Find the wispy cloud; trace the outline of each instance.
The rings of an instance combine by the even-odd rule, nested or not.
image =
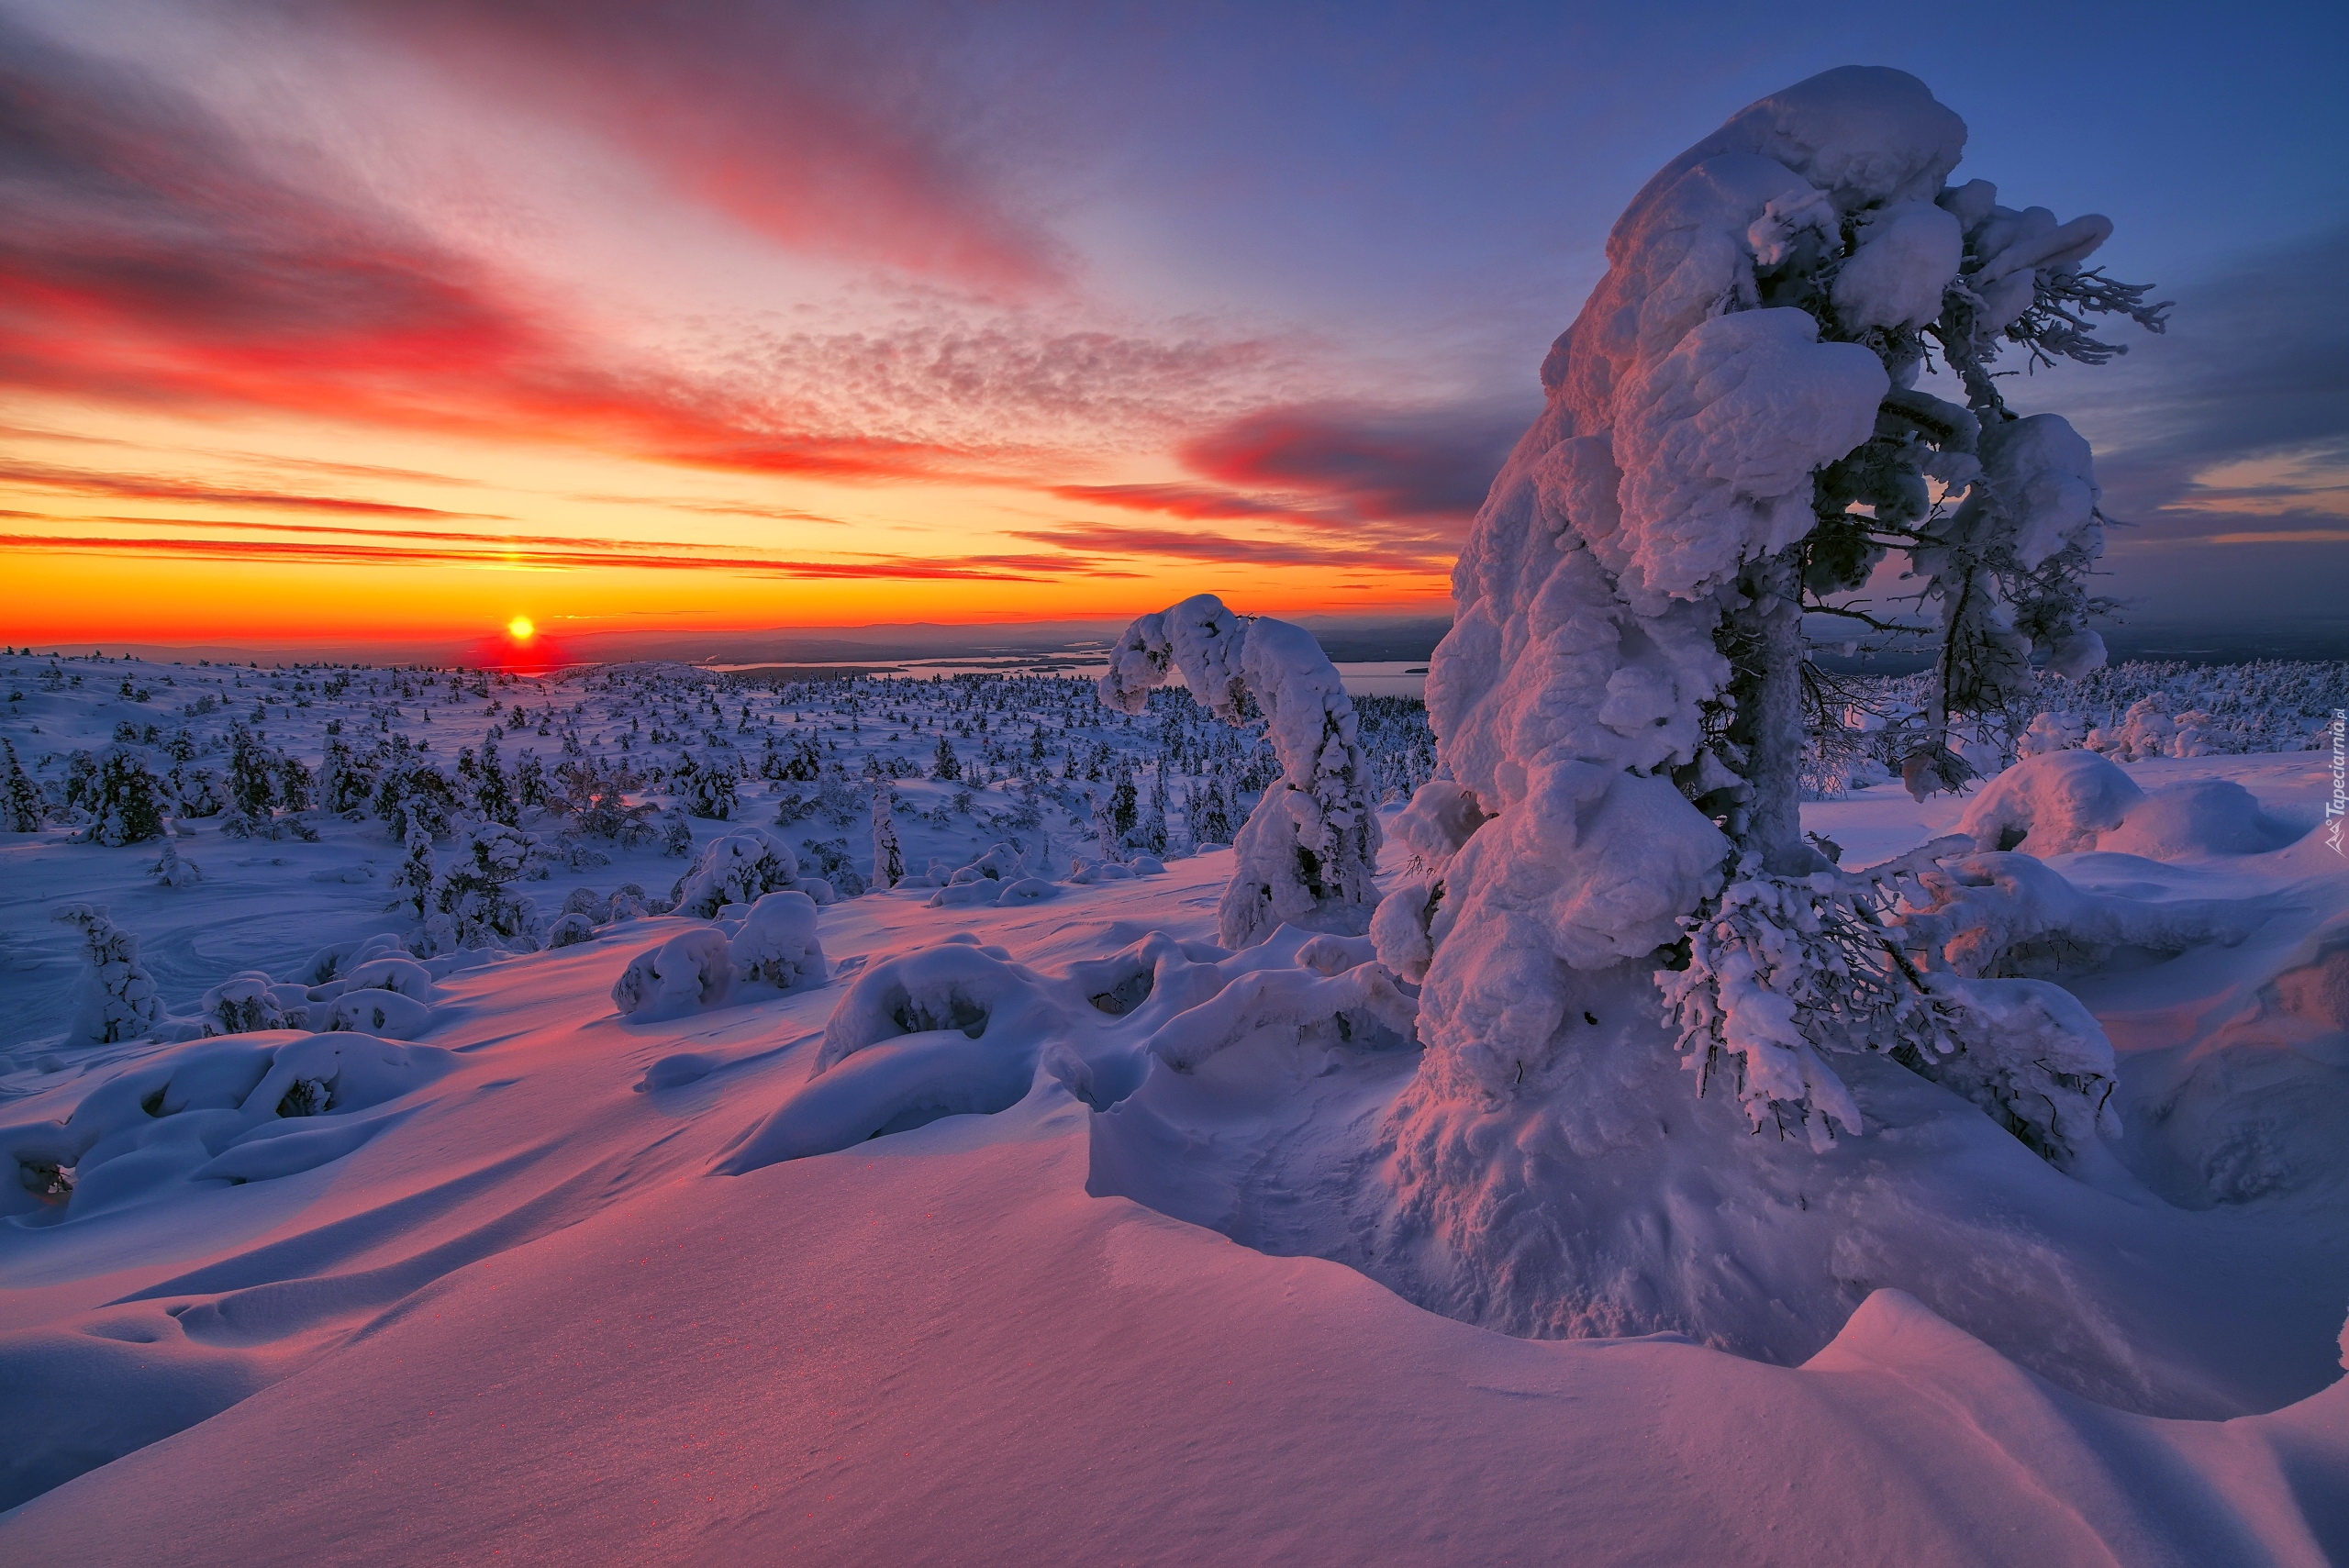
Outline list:
[[[269,508],[385,517],[440,517],[473,519],[495,517],[495,514],[461,512],[350,498],[222,486],[194,481],[0,462],[0,487],[139,501],[177,502],[215,506]]]
[[[1018,531],[1013,537],[1102,556],[1162,559],[1226,564],[1296,565],[1341,570],[1421,573],[1447,571],[1451,560],[1442,553],[1405,549],[1330,546],[1297,540],[1266,539],[1191,530],[1160,529],[1095,524],[1074,524],[1049,529]]]
[[[588,548],[518,544],[503,540],[469,548],[437,542],[393,543],[375,539],[332,542],[280,539],[157,539],[0,533],[0,549],[310,565],[459,567],[551,571],[621,569],[716,573],[802,580],[949,580],[984,582],[1045,582],[1068,576],[1123,578],[1136,573],[1070,554],[1000,554],[938,558],[874,554],[840,561],[798,561],[768,556]]]

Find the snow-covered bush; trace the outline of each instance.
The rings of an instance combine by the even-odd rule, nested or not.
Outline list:
[[[788,846],[764,830],[753,828],[723,836],[706,846],[691,870],[680,879],[672,893],[673,906],[679,913],[710,919],[727,904],[753,904],[769,893],[793,886],[797,877],[796,860]]]
[[[551,951],[593,940],[596,934],[596,924],[586,914],[568,910],[560,916],[550,925],[546,933],[546,947]]]
[[[287,1009],[269,974],[260,971],[243,971],[206,991],[198,1006],[206,1033],[226,1035],[300,1027],[298,1023],[289,1019]]]
[[[353,1032],[396,1040],[412,1040],[428,1031],[433,1020],[433,1009],[423,1002],[394,991],[373,988],[358,988],[344,992],[327,1006],[324,1032]]]
[[[737,774],[716,757],[696,764],[689,755],[680,765],[676,780],[682,806],[692,816],[707,819],[726,820],[732,818],[738,804]]]
[[[1112,647],[1110,669],[1098,683],[1104,703],[1127,714],[1145,711],[1151,689],[1177,679],[1219,718],[1236,725],[1261,712],[1282,768],[1280,781],[1264,794],[1234,840],[1235,867],[1218,910],[1223,944],[1236,949],[1261,940],[1282,924],[1356,936],[1366,929],[1377,897],[1373,880],[1381,841],[1374,780],[1361,746],[1353,706],[1333,666],[1308,631],[1275,618],[1237,617],[1212,595],[1199,595],[1130,624]]]
[[[618,1013],[646,1021],[681,1016],[724,1003],[729,995],[735,974],[729,944],[723,932],[705,927],[684,931],[655,948],[645,950],[631,961],[613,987],[612,999]]]
[[[804,882],[819,879],[829,884],[839,898],[860,897],[866,890],[865,881],[849,854],[846,839],[823,840],[802,839],[797,858]],[[829,899],[818,898],[818,903],[829,903]]]
[[[54,919],[77,929],[81,935],[84,965],[68,1039],[83,1043],[111,1043],[140,1037],[162,1017],[160,996],[152,976],[140,966],[138,938],[112,922],[102,906],[72,903],[55,911]]]
[[[818,933],[818,904],[804,893],[786,889],[763,895],[752,906],[729,945],[730,958],[738,977],[785,990],[824,983],[829,971]]]

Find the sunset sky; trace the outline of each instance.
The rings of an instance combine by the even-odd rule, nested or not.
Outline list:
[[[602,0],[0,0],[0,519],[10,561],[0,635],[14,642],[302,641],[475,636],[525,615],[547,633],[1120,616],[1203,590],[1267,612],[1442,614],[1452,555],[1501,456],[1538,406],[1537,363],[1601,271],[1607,225],[1654,168],[1750,99],[1835,63],[1913,70],[1973,128],[1962,177],[1995,180],[2005,201],[2112,217],[2110,270],[2176,298],[2176,328],[2110,370],[2039,377],[2012,401],[2068,411],[2096,444],[2117,534],[2111,586],[2156,617],[2337,615],[2349,578],[2349,340],[2335,280],[2349,241],[2349,112],[2341,6],[1162,6],[857,5]]]

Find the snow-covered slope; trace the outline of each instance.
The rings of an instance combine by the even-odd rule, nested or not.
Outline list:
[[[358,939],[404,929],[380,879],[314,881],[311,873],[400,857],[379,822],[316,817],[320,841],[179,838],[201,881],[155,886],[157,846],[70,843],[64,828],[0,840],[12,963],[0,1142],[14,1162],[0,1255],[0,1558],[45,1563],[417,1562],[445,1556],[607,1562],[2327,1562],[2349,1554],[2349,1412],[2335,1379],[2349,1286],[2349,877],[2320,829],[2330,759],[2310,751],[2124,763],[2143,799],[2047,862],[2079,895],[2232,923],[2180,952],[2125,944],[2062,973],[2119,1047],[2121,1136],[2101,1165],[2058,1173],[1960,1097],[1885,1062],[1854,1073],[1869,1129],[1827,1153],[1747,1134],[1735,1108],[1659,1060],[1664,1135],[1545,1153],[1557,1202],[1633,1225],[1595,1266],[1619,1319],[1527,1317],[1528,1302],[1446,1297],[1441,1262],[1385,1237],[1375,1129],[1419,1069],[1360,939],[1287,931],[1238,955],[1212,947],[1229,850],[979,905],[925,885],[815,907],[823,983],[808,972],[623,1015],[613,989],[633,962],[697,933],[729,951],[790,920],[613,911],[563,947],[410,961]],[[74,935],[48,913],[71,899],[106,903],[179,1017],[250,969],[270,996],[331,945],[373,980],[327,1000],[384,998],[383,1026],[67,1044]],[[1917,803],[1890,784],[1806,807],[1806,822],[1862,864],[1959,828],[1969,801]],[[61,751],[106,739],[128,665],[108,664],[8,720]],[[1640,1328],[1639,1301],[1709,1289],[1778,1304],[1702,1343]],[[610,844],[610,862],[519,884],[542,902],[632,879],[660,896],[686,862]],[[2243,785],[2282,848],[2211,839],[2212,781]],[[985,825],[945,801],[947,823],[907,815],[913,860],[970,854]],[[366,711],[317,696],[307,723]],[[698,849],[744,824],[694,822]]]

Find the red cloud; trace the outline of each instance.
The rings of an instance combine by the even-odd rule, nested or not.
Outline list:
[[[1448,571],[1452,557],[1442,548],[1335,548],[1288,540],[1246,539],[1192,531],[1078,524],[1051,529],[1019,532],[1014,537],[1099,555],[1174,559],[1227,564],[1304,565],[1336,570],[1370,570],[1386,572],[1438,573]]]
[[[1528,417],[1522,410],[1472,408],[1402,410],[1324,405],[1255,411],[1187,443],[1179,453],[1188,468],[1204,477],[1231,486],[1290,494],[1361,520],[1442,519],[1462,525],[1475,512]]]
[[[984,99],[956,85],[959,72],[932,68],[931,61],[965,63],[987,42],[988,20],[931,8],[910,17],[869,6],[779,6],[745,0],[702,0],[685,11],[624,0],[362,0],[337,13],[362,17],[378,40],[405,48],[507,103],[519,103],[611,140],[659,171],[669,184],[794,250],[827,253],[987,290],[1024,293],[1065,283],[1071,260],[1020,204],[1005,172],[987,153],[987,121],[1004,119],[1007,98]]]
[[[922,440],[809,433],[763,405],[655,373],[602,365],[516,285],[377,208],[303,191],[256,162],[237,138],[199,106],[152,81],[62,49],[0,15],[0,164],[9,171],[10,221],[0,227],[0,383],[117,403],[272,407],[391,425],[589,444],[677,463],[738,471],[858,479],[965,474],[976,466],[971,453]]]

